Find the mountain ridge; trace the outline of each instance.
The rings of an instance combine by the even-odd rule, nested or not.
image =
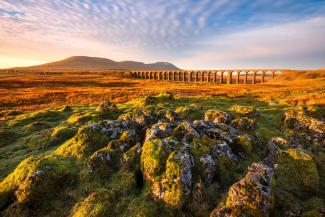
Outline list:
[[[127,61],[116,61],[109,59],[100,57],[80,56],[72,56],[65,59],[47,63],[39,65],[24,67],[14,67],[10,69],[23,70],[40,70],[44,71],[71,70],[168,70],[168,69],[172,70],[176,70],[180,69],[171,63],[167,62],[161,62],[149,63],[147,64],[142,62],[126,60]]]

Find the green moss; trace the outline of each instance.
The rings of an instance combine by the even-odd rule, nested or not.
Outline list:
[[[105,147],[93,153],[87,162],[87,167],[89,174],[90,178],[98,178],[104,180],[110,178],[115,171],[119,168],[120,164],[120,158],[121,154],[118,151]]]
[[[252,153],[253,149],[254,142],[254,138],[248,134],[242,134],[238,136],[238,142],[236,144],[232,145],[231,146],[232,150],[237,153],[241,152],[244,153],[245,156],[249,156]]]
[[[123,154],[122,161],[122,163],[123,167],[131,171],[135,171],[140,169],[140,165],[141,149],[142,148],[137,145],[134,145],[133,147]]]
[[[94,115],[91,113],[86,113],[80,112],[82,113],[76,113],[70,116],[67,120],[68,123],[73,124],[82,124],[88,122],[92,120]]]
[[[71,139],[67,141],[62,145],[55,151],[55,154],[64,156],[69,157],[69,156],[74,157],[79,159],[83,157],[91,155],[94,152],[105,146],[108,143],[109,139],[106,135],[100,132],[100,130],[89,127],[84,127],[80,129],[79,129],[78,133]]]
[[[237,115],[247,117],[252,117],[252,118],[257,116],[258,113],[257,112],[253,106],[236,105],[235,105],[231,107],[230,106],[229,110],[236,113]]]
[[[153,182],[159,180],[165,168],[165,162],[169,154],[161,139],[155,139],[153,140],[148,141],[150,140],[145,141],[144,145],[143,145],[141,157],[141,162],[142,168],[144,175],[149,182]]]
[[[175,111],[179,116],[181,119],[186,120],[191,120],[200,119],[200,118],[202,114],[202,110],[199,108],[194,106],[188,105],[190,106],[182,106],[176,107]]]
[[[30,113],[22,114],[17,116],[13,119],[8,122],[8,125],[11,127],[18,126],[22,126],[30,124],[37,121],[50,122],[54,122],[62,120],[65,117],[63,113],[58,111],[46,110],[41,110],[43,111],[39,111]]]
[[[63,188],[73,183],[74,179],[73,169],[70,163],[54,157],[50,157],[46,158],[42,158],[37,166],[37,170],[33,171],[33,173],[19,184],[17,191],[15,192],[17,200],[20,204],[24,204],[28,203],[29,205],[38,206],[38,204],[41,204],[54,197],[58,192],[62,192]]]
[[[27,130],[32,132],[37,131],[38,131],[52,127],[51,126],[48,122],[44,121],[36,121],[24,127],[24,130]]]
[[[19,138],[20,134],[14,130],[12,129],[0,129],[0,148],[4,146],[8,145],[14,142]]]
[[[102,103],[96,108],[96,112],[98,112],[99,113],[101,117],[107,118],[111,118],[113,119],[117,118],[119,112],[118,111],[118,107],[116,105],[109,101],[106,101]]]
[[[300,149],[293,149],[291,148],[286,151],[282,151],[277,155],[276,160],[278,167],[275,174],[278,187],[292,193],[293,194],[304,198],[308,195],[312,195],[312,194],[317,192],[319,188],[319,175],[317,170],[316,165],[312,157],[304,151]]]
[[[71,138],[75,135],[77,130],[74,128],[73,128],[66,126],[60,126],[55,128],[54,128],[51,135],[51,141],[53,145],[57,145],[62,143]]]
[[[178,152],[174,151],[169,156],[166,163],[166,169],[165,173],[163,177],[162,188],[165,190],[163,198],[164,201],[171,206],[181,208],[184,203],[186,199],[185,191],[184,180],[182,180],[183,173],[182,169],[184,165],[184,159],[176,157],[177,153]]]
[[[114,194],[110,191],[106,189],[99,189],[89,195],[81,202],[76,204],[74,208],[73,209],[71,216],[74,217],[104,217],[115,216],[113,212],[114,208],[115,198]]]
[[[30,157],[20,163],[15,170],[4,179],[0,184],[0,209],[1,209],[11,203],[17,198],[19,203],[31,203],[35,205],[49,198],[55,195],[60,188],[69,184],[69,180],[68,177],[72,177],[74,172],[73,168],[69,163],[53,157]]]

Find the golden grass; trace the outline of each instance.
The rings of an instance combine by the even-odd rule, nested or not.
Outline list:
[[[138,97],[150,94],[155,94],[165,90],[172,91],[177,97],[193,97],[226,96],[235,98],[245,96],[253,96],[268,102],[283,103],[294,105],[325,105],[325,76],[315,76],[319,78],[309,79],[312,75],[304,76],[298,76],[300,79],[293,79],[290,73],[291,79],[285,74],[273,80],[268,77],[268,82],[254,85],[234,84],[230,85],[222,84],[175,82],[134,79],[127,76],[127,73],[102,72],[98,72],[68,73],[69,72],[41,74],[43,73],[14,73],[0,72],[0,111],[13,110],[22,111],[56,107],[64,105],[96,105],[105,100],[110,100],[114,102],[125,102]]]

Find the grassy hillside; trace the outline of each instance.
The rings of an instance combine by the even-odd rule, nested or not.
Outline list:
[[[83,71],[106,70],[148,70],[171,69],[179,69],[171,63],[163,62],[159,62],[150,64],[146,64],[141,62],[129,61],[125,61],[117,62],[109,59],[96,57],[80,56],[74,56],[66,59],[37,66],[13,68],[9,70],[24,71],[44,71],[51,72],[74,71]]]

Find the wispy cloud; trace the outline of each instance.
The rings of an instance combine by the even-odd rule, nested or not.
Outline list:
[[[295,28],[291,26],[305,23],[320,17],[318,22],[324,22],[322,18],[325,14],[325,4],[321,1],[297,1],[293,0],[279,1],[273,1],[269,0],[252,2],[248,0],[239,1],[223,0],[204,0],[200,1],[192,0],[172,0],[168,1],[160,0],[99,0],[50,0],[28,0],[24,1],[12,0],[1,0],[0,5],[0,56],[16,57],[20,59],[29,53],[28,57],[36,61],[47,61],[72,55],[86,55],[101,56],[119,60],[126,59],[132,59],[144,61],[166,60],[178,63],[184,68],[209,66],[222,62],[225,66],[230,57],[244,64],[249,64],[252,58],[274,58],[270,44],[273,38],[274,44],[278,39],[280,44],[286,40],[286,35],[277,34],[273,37],[261,36],[270,40],[259,40],[261,32],[279,28],[283,31],[288,33],[288,40],[293,43],[296,39],[301,44],[302,38],[293,36],[296,31],[301,30],[300,34],[306,30],[318,35],[323,33],[304,25]],[[239,56],[237,47],[251,51],[251,58]],[[303,40],[309,40],[314,39],[312,34],[303,34]],[[312,46],[305,46],[305,51],[311,53],[315,52]],[[0,58],[0,67],[6,64],[4,60]],[[294,53],[285,53],[293,59]],[[263,53],[261,50],[262,44],[266,44]],[[194,66],[190,60],[198,60]],[[282,26],[286,25],[291,28],[285,30]],[[316,52],[325,52],[323,48]]]

